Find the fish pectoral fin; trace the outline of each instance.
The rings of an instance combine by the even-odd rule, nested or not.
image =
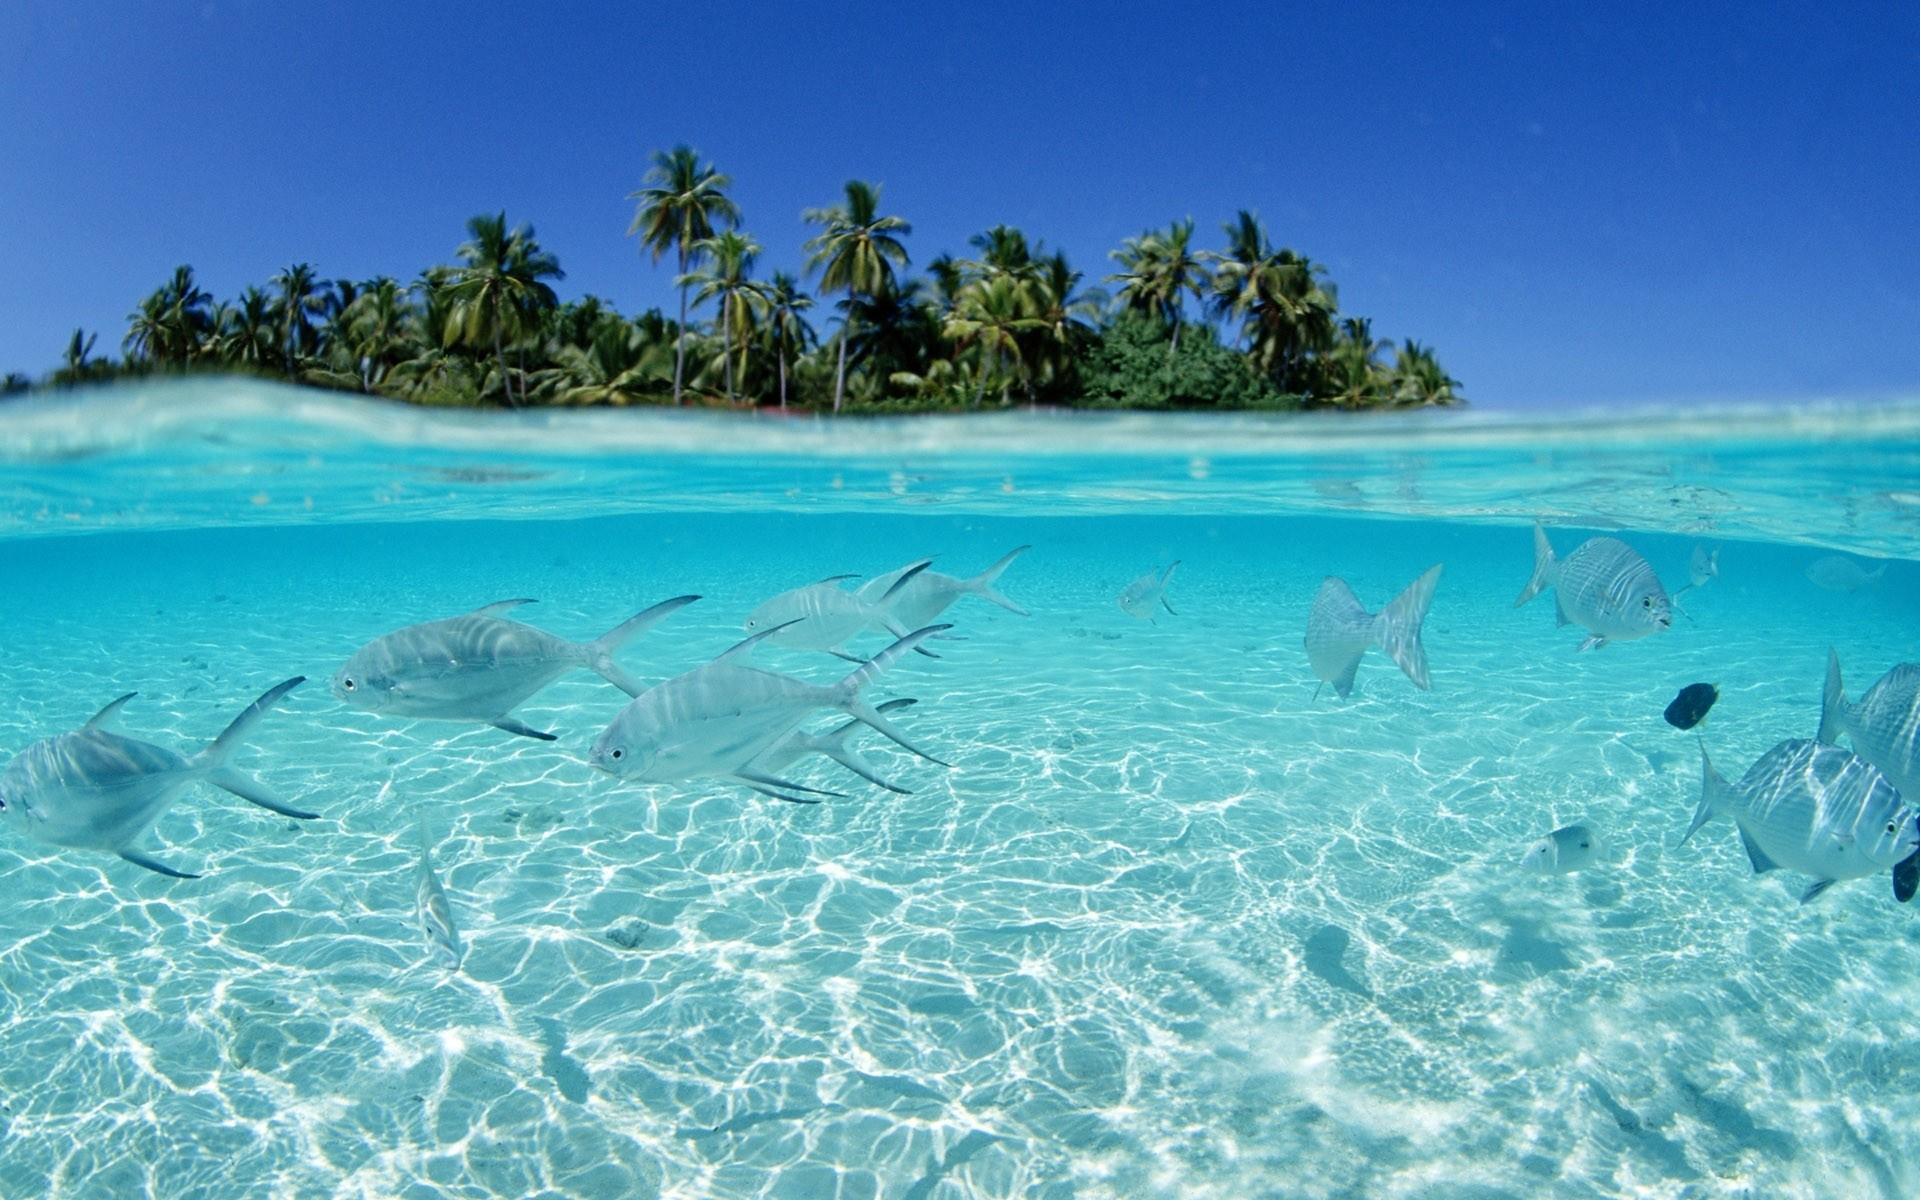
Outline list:
[[[1920,849],[1895,866],[1892,873],[1894,898],[1901,903],[1906,903],[1912,900],[1920,886]]]
[[[83,728],[92,729],[101,727],[123,708],[126,704],[137,696],[137,692],[130,692],[119,697],[105,705],[86,722]]]
[[[736,779],[750,786],[764,789],[768,788],[805,793],[836,798],[846,798],[846,794],[797,784],[790,781],[749,770],[741,770],[734,773]]]
[[[1608,643],[1606,638],[1597,634],[1586,637],[1577,649],[1582,652],[1600,649]]]
[[[479,607],[467,615],[482,617],[498,617],[521,606],[536,603],[536,600],[529,598],[517,598],[492,603]]]
[[[1176,616],[1180,615],[1171,606],[1163,595],[1160,602],[1167,612]]]
[[[808,799],[785,794],[772,788],[761,785],[741,776],[735,776],[733,782],[763,796],[791,803],[813,805],[821,803],[816,799]]]
[[[118,856],[127,862],[164,876],[179,879],[197,879],[202,877],[198,874],[184,872],[173,868],[136,849],[127,848],[119,851]]]
[[[1755,875],[1778,869],[1778,864],[1771,860],[1746,831],[1743,827],[1740,832],[1742,844],[1748,856]]]
[[[1556,589],[1556,599],[1555,608],[1557,628],[1564,627],[1572,623],[1571,619],[1567,614]]]
[[[861,665],[865,665],[869,660],[858,655],[837,649],[829,649],[828,653],[849,662]]]
[[[220,768],[209,775],[209,782],[252,804],[280,815],[299,820],[313,820],[318,818],[318,814],[294,808],[274,798],[255,780],[239,771],[229,768]]]
[[[488,722],[494,727],[513,734],[544,741],[557,741],[557,735],[550,732],[536,730],[509,716],[504,716]]]
[[[1835,883],[1835,879],[1821,878],[1813,880],[1802,893],[1799,899],[1800,904],[1805,904],[1821,894]]]

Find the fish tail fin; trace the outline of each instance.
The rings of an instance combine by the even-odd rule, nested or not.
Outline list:
[[[1443,570],[1443,564],[1436,564],[1420,576],[1374,618],[1374,638],[1380,647],[1418,688],[1424,690],[1430,687],[1428,667],[1421,635],[1422,625]]]
[[[245,739],[259,719],[286,694],[305,681],[305,676],[296,676],[274,686],[261,695],[231,722],[225,730],[198,754],[198,765],[212,772],[220,770],[231,755]]]
[[[850,733],[865,724],[857,718],[847,721],[833,729],[808,740],[809,748],[831,759],[852,773],[884,789],[900,794],[910,794],[909,790],[896,786],[879,775],[865,757],[847,745]],[[912,698],[896,698],[876,706],[874,712],[885,713],[912,706],[918,702]]]
[[[1835,650],[1830,647],[1829,656],[1823,691],[1820,721],[1816,741],[1835,745],[1844,729],[1844,722],[1849,706],[1844,693],[1841,667]]]
[[[901,638],[848,675],[832,688],[832,704],[920,757],[945,765],[941,760],[917,746],[889,722],[879,711],[865,702],[860,694],[871,682],[928,638],[952,627],[944,623],[915,631]]]
[[[1534,528],[1534,540],[1535,556],[1533,573],[1527,585],[1513,603],[1516,608],[1524,605],[1555,581],[1557,564],[1553,551],[1542,524],[1536,521]]]
[[[1684,845],[1697,831],[1723,808],[1731,790],[1725,779],[1718,774],[1711,762],[1702,738],[1700,745],[1702,764],[1702,788],[1700,797],[1691,822],[1679,844]]]
[[[1017,615],[1030,616],[1030,611],[999,592],[993,585],[1001,574],[1022,554],[1032,547],[1028,545],[1022,545],[1009,552],[999,560],[968,581],[966,585],[968,591]]]
[[[631,617],[602,636],[582,645],[583,660],[588,667],[631,696],[636,696],[645,688],[614,661],[612,655],[631,640],[678,609],[699,599],[698,595],[682,595],[657,604]]]

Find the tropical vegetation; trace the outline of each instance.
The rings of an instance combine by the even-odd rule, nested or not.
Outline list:
[[[1098,281],[1019,229],[999,224],[969,239],[967,257],[938,254],[912,273],[910,223],[887,210],[878,184],[849,180],[838,203],[806,210],[805,274],[757,272],[766,248],[744,229],[730,179],[686,145],[657,153],[640,186],[629,234],[655,263],[670,258],[679,312],[624,314],[598,296],[562,300],[553,286],[566,277],[557,258],[503,212],[473,217],[451,263],[429,267],[412,279],[325,280],[311,263],[294,263],[228,301],[214,298],[184,264],[130,312],[118,359],[99,351],[97,333],[75,329],[60,366],[38,381],[10,373],[0,384],[5,393],[175,372],[239,372],[423,404],[500,407],[678,405],[757,407],[857,413],[1045,406],[1169,409],[1401,408],[1461,404],[1460,387],[1425,344],[1379,339],[1368,318],[1343,314],[1324,266],[1275,241],[1254,212],[1236,212],[1213,249],[1196,245],[1196,223],[1187,217],[1125,240]]]

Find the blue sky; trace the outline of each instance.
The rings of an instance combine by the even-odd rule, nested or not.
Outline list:
[[[0,369],[46,370],[79,324],[117,346],[129,309],[182,261],[223,297],[302,259],[331,276],[400,275],[452,257],[469,215],[499,209],[535,228],[568,271],[562,294],[598,293],[627,309],[671,303],[670,270],[653,267],[624,235],[649,151],[686,140],[734,177],[747,228],[769,248],[761,269],[801,265],[802,207],[833,202],[849,176],[882,182],[884,208],[911,219],[916,264],[999,221],[1022,226],[1097,279],[1122,237],[1191,214],[1209,246],[1237,207],[1256,209],[1277,240],[1328,265],[1344,311],[1373,316],[1378,335],[1431,343],[1474,400],[1488,408],[1909,391],[1920,382],[1920,11],[1909,5],[1534,5],[1109,5],[616,4],[6,0],[0,22]]]

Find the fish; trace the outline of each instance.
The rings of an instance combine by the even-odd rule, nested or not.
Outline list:
[[[1598,855],[1599,840],[1594,830],[1586,824],[1572,824],[1554,830],[1531,844],[1521,858],[1520,866],[1523,871],[1538,874],[1559,874],[1578,870],[1591,864]]]
[[[1691,729],[1705,720],[1709,711],[1717,701],[1719,693],[1715,685],[1704,683],[1695,683],[1682,688],[1666,708],[1663,715],[1666,722],[1677,729],[1686,730]]]
[[[1674,592],[1673,599],[1677,601],[1680,595],[1704,586],[1718,576],[1718,563],[1719,547],[1710,547],[1700,542],[1694,545],[1690,553],[1689,568],[1689,582]]]
[[[771,632],[770,643],[797,649],[821,650],[855,663],[866,660],[841,648],[845,642],[870,627],[880,628],[898,638],[909,632],[890,612],[890,606],[914,580],[926,571],[932,560],[922,560],[891,574],[891,582],[876,595],[848,591],[840,584],[857,576],[837,575],[776,595],[756,607],[743,623],[746,633]],[[923,650],[929,657],[939,657]]]
[[[296,676],[270,688],[235,718],[217,738],[191,757],[113,732],[108,726],[137,693],[125,694],[103,707],[78,730],[34,742],[12,760],[0,777],[0,818],[34,840],[60,847],[104,852],[158,874],[179,879],[200,878],[156,859],[136,845],[190,784],[205,781],[259,807],[296,820],[316,820],[317,814],[296,809],[271,796],[258,781],[228,764],[230,758],[265,713],[305,679]]]
[[[420,847],[420,857],[416,875],[417,913],[435,957],[450,971],[458,971],[464,956],[464,945],[452,913],[450,902],[433,869],[431,845],[424,816],[417,824]]]
[[[1875,570],[1869,571],[1852,558],[1839,555],[1828,555],[1810,564],[1805,571],[1806,578],[1820,588],[1831,591],[1851,593],[1878,582],[1886,574],[1887,566],[1883,561]]]
[[[797,729],[754,760],[750,767],[755,773],[778,777],[787,767],[807,755],[817,753],[832,759],[850,772],[886,790],[903,795],[912,794],[910,789],[902,788],[880,777],[864,757],[847,745],[850,734],[865,727],[858,719],[850,719],[823,734],[813,734]],[[883,714],[915,705],[917,701],[911,698],[898,698],[875,706],[875,711]]]
[[[1817,740],[1835,744],[1844,733],[1850,740],[1854,752],[1880,769],[1903,795],[1920,803],[1920,663],[1900,663],[1888,670],[1856,703],[1846,699],[1837,652],[1830,649]]]
[[[1369,648],[1379,646],[1421,691],[1430,688],[1428,667],[1420,631],[1444,565],[1436,563],[1377,614],[1368,613],[1342,578],[1330,576],[1323,580],[1308,618],[1305,644],[1313,673],[1323,684],[1332,683],[1342,700],[1350,696],[1359,662]]]
[[[917,564],[875,577],[859,589],[860,597],[876,602],[905,578],[888,610],[893,618],[906,628],[919,628],[936,620],[959,598],[970,595],[986,600],[1020,616],[1031,616],[1030,612],[998,591],[994,585],[1002,573],[1031,546],[1024,545],[1014,549],[977,575],[964,579],[925,569],[914,572]]]
[[[844,712],[928,761],[948,765],[916,745],[860,696],[865,687],[920,643],[951,626],[931,625],[904,636],[835,684],[824,686],[751,666],[752,650],[788,626],[778,625],[752,635],[707,664],[654,686],[633,699],[593,742],[588,761],[593,768],[628,782],[673,782],[707,778],[724,779],[766,796],[794,803],[818,803],[792,793],[837,796],[842,794],[804,787],[754,769],[752,761],[785,739],[812,713],[824,708]]]
[[[392,716],[483,723],[519,736],[552,742],[556,734],[531,728],[511,715],[513,709],[569,671],[584,668],[594,671],[632,697],[645,688],[614,661],[612,656],[628,641],[699,596],[684,595],[653,605],[593,641],[578,644],[510,619],[503,615],[534,600],[514,599],[489,604],[464,615],[410,626],[373,640],[357,650],[332,679],[332,695],[356,709]]]
[[[1549,586],[1555,589],[1558,625],[1578,624],[1591,634],[1578,647],[1582,651],[1600,648],[1611,642],[1643,638],[1671,627],[1672,617],[1670,601],[1655,573],[1642,555],[1617,539],[1603,536],[1586,540],[1563,561],[1557,560],[1541,523],[1534,523],[1535,561],[1533,576],[1513,604],[1520,608]]]
[[[1887,777],[1870,762],[1843,749],[1804,738],[1781,741],[1757,760],[1737,783],[1730,784],[1717,773],[1702,742],[1702,794],[1681,845],[1714,816],[1725,815],[1734,820],[1755,875],[1784,867],[1814,877],[1800,896],[1801,903],[1808,902],[1836,882],[1892,871],[1894,897],[1902,904],[1912,899],[1920,880],[1920,817]]]
[[[1128,585],[1117,599],[1119,608],[1133,618],[1153,621],[1158,609],[1163,607],[1172,615],[1179,615],[1166,600],[1165,591],[1175,570],[1181,563],[1176,560],[1160,571],[1149,571]]]

